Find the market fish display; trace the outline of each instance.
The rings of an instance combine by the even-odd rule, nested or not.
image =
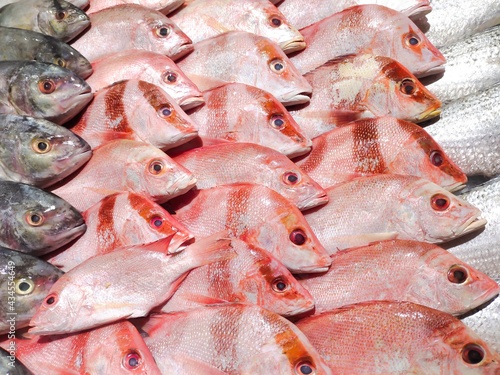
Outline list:
[[[334,374],[392,374],[396,375],[417,374],[498,374],[500,370],[500,355],[492,350],[485,342],[459,320],[451,315],[426,307],[408,302],[377,301],[352,305],[302,320],[296,324],[324,359]]]
[[[227,374],[272,374],[287,375],[332,374],[314,348],[300,331],[291,323],[278,315],[256,306],[240,304],[230,304],[203,308],[169,314],[155,315],[136,323],[142,331],[146,332],[145,341],[161,371],[165,373],[183,374],[186,368],[192,368],[190,374],[212,373],[209,369],[216,369]]]
[[[158,203],[162,203],[191,189],[197,181],[192,174],[159,149],[151,145],[131,140],[119,139],[107,143],[95,149],[92,157],[86,165],[75,175],[52,188],[53,193],[72,203],[78,210],[85,211],[106,196],[122,191],[128,191],[138,193]]]
[[[359,120],[321,135],[313,139],[312,151],[307,155],[295,160],[296,165],[323,187],[327,188],[341,182],[365,175],[385,173],[418,176],[429,180],[450,191],[460,190],[467,181],[467,177],[444,152],[438,144],[418,125],[391,117],[381,117],[379,118]]]
[[[88,30],[72,43],[72,47],[79,51],[91,62],[110,54],[125,50],[140,49],[152,51],[166,55],[175,60],[187,54],[193,50],[192,42],[171,20],[161,13],[135,4],[123,4],[108,8],[90,15],[91,26]]]
[[[391,58],[366,54],[359,54],[333,60],[306,74],[305,77],[313,88],[313,94],[309,104],[295,108],[291,108],[290,113],[308,137],[312,139],[348,122],[368,117],[390,116],[409,121],[418,122],[438,116],[440,112],[441,102],[420,83],[418,79],[402,65]]]
[[[301,30],[307,45],[307,50],[290,57],[291,61],[302,74],[310,71],[322,65],[328,61],[346,54],[365,53],[390,57],[402,64],[411,72],[418,77],[443,71],[444,58],[437,48],[432,45],[420,29],[406,16],[394,10],[378,5],[360,5],[335,14]]]
[[[272,148],[290,157],[298,156],[308,152],[311,147],[311,140],[306,137],[293,118],[279,101],[271,94],[256,87],[240,83],[228,83],[216,88],[202,92],[206,104],[189,115],[197,123],[199,136],[203,138],[203,143],[208,142],[226,141],[237,142],[249,142]]]
[[[195,84],[203,91],[217,87],[225,83],[234,82],[244,83],[255,86],[269,92],[285,105],[301,104],[309,102],[312,89],[310,85],[294,66],[277,44],[264,37],[241,31],[232,31],[199,42],[194,45],[194,51],[183,59],[177,64]]]
[[[31,255],[1,247],[0,248],[0,274],[2,277],[0,283],[0,333],[4,334],[11,331],[11,325],[14,325],[16,330],[27,326],[32,317],[45,298],[52,285],[65,273],[48,263]]]
[[[93,96],[87,83],[72,71],[53,64],[42,63],[30,61],[0,61],[0,113],[7,114],[18,114],[42,118],[61,124],[71,119],[89,103]]]
[[[85,10],[88,14],[97,12],[103,9],[112,7],[117,5],[126,4],[137,4],[143,6],[143,7],[160,11],[165,14],[169,13],[181,6],[184,2],[184,0],[89,0],[90,6]]]
[[[231,243],[222,233],[205,238],[187,247],[183,251],[170,255],[161,252],[166,240],[168,246],[168,238],[149,245],[126,247],[117,251],[93,257],[69,271],[56,282],[30,322],[29,333],[46,335],[76,332],[96,327],[123,319],[146,316],[155,307],[169,299],[188,272],[200,266],[231,258],[233,254]],[[159,251],[151,251],[156,247]],[[122,275],[127,275],[125,280]]]
[[[230,240],[236,256],[231,259],[212,263],[192,270],[180,285],[174,294],[160,310],[166,313],[177,311],[182,311],[207,304],[214,304],[228,302],[237,302],[257,305],[283,316],[292,316],[311,310],[315,303],[308,291],[302,287],[284,265],[271,254],[263,249],[234,238]]]
[[[485,227],[486,220],[480,217],[482,211],[433,183],[418,177],[386,174],[357,178],[326,189],[329,200],[327,204],[304,212],[305,218],[320,241],[330,254],[349,247],[364,245],[376,240],[391,239],[405,239],[436,243],[445,242]]]
[[[196,86],[179,68],[170,58],[159,53],[143,50],[125,50],[108,55],[93,62],[92,66],[94,70],[93,74],[86,80],[94,92],[119,81],[135,79],[145,81],[157,85],[175,99],[180,106],[186,110],[201,105],[204,101],[201,91]]]
[[[302,171],[289,159],[277,151],[266,147],[249,143],[241,143],[240,142],[201,147],[185,152],[173,159],[193,173],[197,180],[196,189],[206,189],[222,185],[238,183],[252,183],[266,186],[277,192],[302,210],[318,206],[327,202],[326,193],[321,186]]]
[[[150,144],[160,149],[164,150],[175,147],[187,142],[197,136],[196,125],[191,119],[181,108],[172,97],[156,85],[144,81],[134,80],[128,80],[115,83],[96,92],[93,100],[75,125],[71,127],[71,131],[85,139],[94,149],[112,140],[121,139],[130,139]]]
[[[326,273],[319,275],[299,275],[299,281],[305,289],[309,291],[314,298],[315,304],[315,315],[351,304],[373,300],[384,300],[407,301],[430,307],[454,315],[461,315],[497,296],[500,290],[500,286],[485,274],[473,268],[438,246],[421,242],[402,240],[390,240],[373,243],[363,247],[351,248],[332,254],[332,266]]]
[[[298,208],[276,192],[262,185],[248,184],[224,185],[209,189],[190,192],[169,202],[167,206],[175,211],[175,218],[184,225],[199,239],[222,230],[228,230],[230,235],[238,238],[265,249],[270,252],[290,270],[294,273],[315,272],[323,272],[330,266],[331,261],[323,246],[318,240]]]
[[[4,27],[0,27],[0,39],[3,43],[0,53],[0,61],[33,60],[40,62],[51,63],[61,66],[75,72],[79,77],[86,79],[92,72],[92,67],[88,60],[72,47],[65,43],[55,38],[32,31],[20,29]]]
[[[30,30],[44,34],[49,35],[65,42],[70,41],[85,30],[90,24],[89,17],[81,9],[70,3],[64,0],[23,0],[3,6],[0,10],[0,26]]]
[[[194,0],[186,2],[188,4],[170,17],[195,43],[232,30],[238,30],[253,33],[268,38],[279,45],[286,54],[301,50],[306,47],[304,39],[293,23],[289,23],[280,11],[267,0],[251,0],[242,2],[238,0],[212,0],[208,2],[204,0]]]
[[[117,248],[134,245],[150,244],[163,238],[171,237],[166,252],[171,253],[181,250],[185,247],[187,242],[195,237],[188,230],[159,205],[137,193],[123,192],[110,195],[88,209],[83,214],[87,227],[86,233],[64,251],[51,255],[48,261],[64,271],[68,271],[91,257],[113,251]]]
[[[2,135],[0,142],[0,179],[26,183],[44,188],[57,182],[74,172],[90,159],[92,152],[89,144],[81,138],[65,128],[45,120],[19,115],[0,115],[0,131]]]
[[[37,256],[43,255],[60,247],[83,234],[86,228],[84,221],[80,213],[67,202],[55,195],[33,186],[16,182],[0,181],[0,205],[1,225],[0,246],[28,253]]]

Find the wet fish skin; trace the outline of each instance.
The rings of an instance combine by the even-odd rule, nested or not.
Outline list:
[[[196,86],[172,60],[166,56],[155,52],[140,50],[126,50],[111,54],[95,61],[92,64],[94,71],[92,75],[87,79],[87,83],[91,86],[94,92],[121,80],[130,79],[136,79],[148,82],[156,85],[160,87],[176,100],[181,107],[185,110],[193,108],[203,104],[204,100],[201,92]]]
[[[497,125],[500,118],[500,108],[498,104],[500,97],[500,83],[480,93],[462,98],[444,106],[439,121],[424,128],[454,161],[467,176],[479,175],[492,177],[500,174],[500,165],[498,161],[500,157],[500,130]]]
[[[333,373],[344,374],[425,374],[497,374],[500,369],[500,355],[492,350],[481,338],[456,318],[448,314],[423,306],[407,302],[377,301],[351,305],[299,321],[296,325],[306,336],[326,361]]]
[[[143,6],[147,8],[156,10],[161,12],[165,14],[168,14],[184,4],[184,0],[119,0],[89,0],[90,5],[88,9],[86,9],[87,14],[95,13],[103,9],[126,3],[137,4]]]
[[[194,236],[180,223],[159,205],[139,194],[128,192],[123,192],[110,195],[104,198],[83,213],[87,227],[85,234],[69,247],[62,252],[53,255],[46,260],[66,272],[94,256],[111,252],[121,247],[136,245],[148,244],[164,238],[171,237],[167,252],[172,253],[182,250]]]
[[[0,348],[0,370],[3,374],[8,375],[33,375],[33,373],[28,370],[25,366],[14,357],[14,361],[11,359],[13,358],[7,350]]]
[[[90,146],[81,138],[65,128],[45,120],[19,115],[0,115],[0,132],[4,135],[0,141],[0,179],[26,183],[43,188],[47,187],[59,181],[74,172],[89,160],[92,154]]]
[[[87,83],[73,72],[57,65],[30,61],[0,61],[0,113],[9,114],[18,114],[41,118],[60,124],[64,123],[71,119],[91,101],[93,95]]]
[[[467,180],[467,177],[432,138],[418,125],[391,117],[382,117],[370,119],[361,119],[316,137],[313,141],[312,151],[306,156],[294,160],[298,167],[304,171],[324,188],[329,187],[357,176],[384,173],[418,176],[429,180],[451,191],[459,190]]]
[[[6,5],[0,9],[0,26],[18,28],[33,31],[52,36],[64,42],[68,42],[81,33],[89,26],[90,22],[89,17],[78,7],[64,0],[24,0]]]
[[[92,67],[89,61],[77,51],[66,43],[62,42],[55,38],[32,31],[14,28],[0,27],[0,40],[4,43],[0,53],[0,61],[32,60],[59,65],[73,71],[82,78],[87,78],[92,72]]]
[[[156,85],[141,80],[127,80],[117,82],[96,92],[94,98],[78,121],[70,130],[88,141],[92,148],[96,148],[111,140],[122,139],[129,139],[150,144],[162,150],[166,150],[181,145],[196,137],[197,133],[196,125],[169,94]]]
[[[64,272],[44,261],[28,254],[0,247],[0,273],[2,276],[0,283],[1,288],[0,293],[1,304],[0,309],[0,334],[8,333],[10,329],[9,318],[15,315],[15,325],[16,329],[27,327],[29,322],[34,314],[45,298],[53,284],[64,274]],[[15,299],[11,305],[9,296],[13,296],[9,292],[13,292]]]
[[[77,210],[62,199],[50,193],[30,185],[7,181],[0,181],[0,201],[3,205],[0,207],[2,234],[0,241],[1,246],[39,256],[45,254],[60,247],[83,234],[86,228],[83,218]]]

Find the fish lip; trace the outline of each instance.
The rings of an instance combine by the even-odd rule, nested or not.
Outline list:
[[[292,159],[306,154],[312,149],[312,145],[298,145],[298,147],[291,147],[284,149],[283,148],[281,152],[285,155],[290,159]],[[288,151],[286,150],[292,150],[290,151],[286,152]]]
[[[187,41],[179,46],[170,57],[171,60],[175,61],[183,57],[193,51],[194,51],[194,46],[192,42],[191,41]]]
[[[455,183],[450,185],[444,188],[450,192],[454,192],[458,191],[462,189],[467,185],[461,182],[457,182]]]
[[[482,228],[487,224],[487,220],[478,216],[474,216],[465,222],[463,232],[459,235],[462,236],[475,231]]]
[[[324,193],[320,194],[317,195],[305,200],[298,205],[297,206],[301,211],[316,207],[320,205],[326,204],[329,200],[328,196],[325,191]]]
[[[289,54],[295,52],[304,50],[306,47],[306,43],[304,39],[302,38],[297,38],[295,39],[289,40],[285,42],[279,43],[280,48],[286,53],[284,54]]]
[[[325,272],[329,270],[330,266],[320,266],[312,265],[310,266],[305,266],[300,268],[288,268],[292,274],[315,273],[320,273]]]
[[[182,98],[179,102],[179,104],[183,110],[188,110],[199,106],[205,103],[204,97],[202,95],[198,96],[193,96]]]
[[[279,101],[285,106],[290,106],[300,104],[304,104],[309,103],[311,98],[310,99],[311,92],[305,91],[294,91],[294,92],[286,94],[280,96],[281,98]]]
[[[314,309],[315,305],[313,302],[310,306],[301,307],[286,311],[279,314],[280,315],[284,317],[290,317],[304,313],[310,311]]]
[[[432,11],[432,7],[429,3],[428,5],[417,5],[409,9],[405,12],[404,12],[407,16],[413,20],[418,19],[426,15]]]
[[[443,64],[433,67],[430,68],[425,71],[424,71],[414,75],[418,78],[428,77],[426,76],[441,74],[445,72],[445,66],[446,65]]]
[[[439,108],[432,108],[424,112],[417,116],[416,121],[416,122],[420,122],[431,119],[437,117],[441,114],[442,111],[441,107],[437,107]]]

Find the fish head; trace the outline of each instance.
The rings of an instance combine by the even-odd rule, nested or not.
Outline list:
[[[128,190],[141,194],[158,203],[162,203],[191,189],[196,184],[196,179],[192,173],[182,166],[174,161],[167,155],[156,147],[149,145],[148,144],[137,144],[131,149],[128,155],[125,171],[125,182]]]
[[[66,42],[74,38],[90,25],[90,20],[86,13],[74,5],[64,0],[53,0],[44,4],[50,4],[43,10],[38,13],[37,19],[40,29],[44,34],[49,35]]]
[[[49,44],[40,49],[37,54],[36,59],[39,61],[50,62],[54,64],[70,70],[76,73],[81,78],[85,79],[89,77],[93,71],[92,65],[90,63],[83,55],[73,48],[65,43],[57,43]]]

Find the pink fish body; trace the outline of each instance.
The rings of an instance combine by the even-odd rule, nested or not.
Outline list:
[[[337,13],[301,30],[307,45],[307,49],[291,58],[292,62],[302,74],[312,70],[322,65],[328,61],[343,55],[357,53],[369,53],[375,55],[387,56],[396,60],[417,76],[436,73],[445,70],[442,66],[445,62],[444,56],[431,43],[414,23],[406,16],[397,11],[378,5],[362,5],[349,8],[342,12]]]
[[[297,323],[298,328],[305,334],[335,374],[392,374],[396,375],[419,374],[433,375],[448,374],[498,374],[500,370],[500,355],[491,350],[486,343],[459,320],[451,315],[423,306],[407,302],[377,301],[348,306],[305,319]]]
[[[312,151],[306,156],[294,161],[296,165],[322,186],[326,188],[350,179],[354,176],[358,176],[383,173],[397,174],[418,176],[429,180],[451,191],[459,190],[467,180],[467,177],[425,130],[415,124],[390,117],[359,120],[316,137],[313,141]]]
[[[84,11],[88,14],[95,13],[103,9],[110,8],[118,5],[125,4],[135,4],[140,5],[147,8],[160,11],[165,14],[169,13],[181,6],[184,2],[184,0],[89,0],[90,5],[89,8]]]
[[[180,285],[174,294],[160,310],[166,313],[176,311],[181,311],[200,306],[204,303],[208,304],[228,302],[238,302],[258,305],[283,316],[291,316],[311,310],[314,306],[314,302],[308,291],[303,288],[281,262],[265,250],[237,239],[232,239],[232,246],[237,255],[231,259],[217,262],[192,270]]]
[[[269,251],[290,270],[295,273],[312,272],[321,272],[326,270],[331,262],[323,247],[319,242],[298,208],[274,191],[262,185],[246,184],[233,184],[189,193],[172,201],[168,205],[176,211],[175,218],[189,229],[197,238],[204,237],[222,230],[229,230],[230,234]]]
[[[276,97],[281,103],[288,105],[306,103],[310,100],[309,96],[312,91],[311,87],[280,48],[277,44],[264,37],[241,31],[231,31],[202,41],[195,44],[193,52],[177,63],[178,65],[195,84],[203,91],[217,87],[230,82],[238,82],[252,85],[267,91]]]
[[[143,50],[125,50],[108,55],[96,60],[92,63],[93,71],[92,75],[88,77],[87,82],[91,87],[94,92],[119,81],[133,79],[142,80],[157,85],[176,100],[179,105],[184,109],[189,109],[197,106],[203,103],[203,99],[202,94],[195,85],[179,68],[170,58],[159,53]]]
[[[441,103],[436,96],[427,90],[423,84],[401,64],[391,58],[366,54],[362,54],[341,58],[330,62],[306,74],[305,77],[313,88],[314,95],[308,105],[289,111],[308,137],[312,139],[345,123],[362,118],[371,117],[390,116],[413,122],[420,122],[438,116],[441,111]]]
[[[300,275],[299,282],[315,297],[315,315],[351,304],[373,300],[388,300],[407,301],[426,306],[455,315],[462,315],[487,301],[499,294],[500,286],[486,275],[461,261],[447,251],[435,245],[421,242],[402,240],[390,240],[370,244],[362,247],[346,249],[332,255],[332,266],[326,273],[319,275]]]
[[[194,123],[170,95],[157,86],[148,82],[135,80],[117,82],[97,92],[92,101],[76,124],[71,130],[86,140],[93,149],[115,139],[129,139],[150,144],[160,149],[164,150],[178,146],[189,141],[197,136],[197,131]]]
[[[320,241],[330,254],[348,247],[364,245],[372,241],[397,238],[436,243],[444,242],[484,227],[487,220],[480,218],[480,210],[463,200],[433,183],[418,177],[386,174],[357,178],[326,189],[329,199],[326,205],[304,212],[304,216]]]
[[[184,193],[193,187],[196,181],[193,175],[183,167],[176,163],[165,153],[153,146],[140,142],[122,139],[109,142],[95,149],[92,157],[89,161],[77,174],[57,185],[51,192],[70,202],[80,211],[85,211],[106,196],[117,192],[126,191],[138,193],[158,203],[162,203],[173,197]]]
[[[118,248],[126,246],[148,244],[164,238],[171,237],[170,243],[167,250],[170,254],[186,246],[185,243],[195,237],[188,230],[159,205],[138,194],[127,192],[123,192],[107,196],[84,212],[83,214],[87,227],[86,233],[68,248],[61,252],[52,256],[48,261],[66,272],[94,256],[111,252]]]
[[[311,141],[304,134],[296,122],[281,103],[271,94],[256,87],[240,83],[229,83],[204,92],[205,105],[190,113],[190,117],[196,122],[200,136],[204,139],[238,142],[251,142],[272,148],[290,157],[299,156],[310,150]]]
[[[110,54],[125,50],[142,49],[163,54],[175,60],[187,54],[193,50],[192,41],[168,18],[159,12],[136,4],[123,4],[102,10],[89,16],[92,26],[71,45],[91,62]]]
[[[252,183],[264,185],[277,192],[302,210],[320,205],[327,202],[326,193],[316,182],[298,168],[290,159],[278,152],[266,147],[249,143],[228,143],[218,145],[206,146],[188,151],[174,158],[175,161],[183,166],[194,174],[197,180],[196,187],[200,189],[206,189],[226,184],[241,183]]]

